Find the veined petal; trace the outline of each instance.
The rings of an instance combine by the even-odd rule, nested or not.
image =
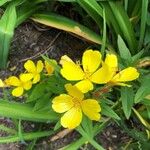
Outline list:
[[[35,84],[40,81],[40,74],[36,74],[33,78],[33,82],[32,80],[33,84]]]
[[[107,65],[104,63],[103,62],[103,66],[92,75],[91,74],[90,80],[95,83],[99,84],[103,84],[106,83],[111,80],[113,72],[110,72],[108,65]]]
[[[61,75],[68,80],[82,80],[84,76],[84,73],[79,65],[75,64],[72,60],[67,60],[71,58],[67,57],[66,55],[64,59],[63,55],[60,62],[62,64]]]
[[[82,106],[82,110],[86,116],[87,116],[92,120],[96,120],[97,122],[100,118],[101,117],[99,112],[101,111],[101,108],[99,104],[96,100],[92,99],[86,99],[88,100],[83,100],[81,106]]]
[[[67,111],[73,107],[74,105],[73,100],[72,102],[72,97],[66,94],[62,94],[59,96],[55,97],[52,101],[52,107],[54,110],[55,111],[59,113],[62,113]]]
[[[76,84],[75,85],[82,93],[86,93],[91,90],[93,90],[93,86],[92,82],[91,82],[88,80],[84,80],[80,81]]]
[[[19,77],[22,82],[26,82],[32,79],[33,78],[33,74],[31,73],[23,73],[22,75],[21,73]]]
[[[40,59],[37,63],[37,70],[36,68],[38,74],[39,73],[43,70],[43,68],[44,66],[42,61]]]
[[[33,72],[31,73],[36,72],[36,68],[34,62],[32,60],[28,60],[24,65],[24,68],[29,72]]]
[[[18,97],[22,95],[24,90],[23,91],[23,87],[18,87],[14,89],[13,88],[12,94],[13,96]]]
[[[84,97],[84,95],[77,87],[70,84],[66,84],[65,87],[69,95],[80,100],[82,100]]]
[[[26,81],[28,82],[23,83],[23,87],[26,91],[27,90],[31,89],[32,86],[32,82],[30,81]]]
[[[117,82],[122,82],[131,81],[137,79],[139,76],[139,74],[136,68],[132,67],[129,67],[125,69],[115,75],[111,81],[114,83]]]
[[[101,53],[99,51],[87,50],[86,50],[83,55],[82,59],[82,63],[84,71],[87,72],[91,72],[92,73],[96,71],[99,66],[101,62]]]
[[[80,124],[82,120],[82,114],[81,109],[77,107],[78,108],[74,107],[73,108],[66,112],[61,118],[61,124],[64,128],[68,128],[71,129],[75,128],[80,125]]]
[[[6,85],[11,86],[20,86],[21,84],[20,80],[15,76],[13,76],[9,77],[9,78],[5,80]]]

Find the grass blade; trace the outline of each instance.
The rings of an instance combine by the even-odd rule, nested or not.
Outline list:
[[[118,25],[119,25],[122,32],[124,38],[127,42],[130,50],[131,50],[131,53],[135,54],[136,52],[137,46],[137,42],[136,40],[134,30],[133,32],[133,27],[130,21],[128,16],[127,15],[127,14],[121,4],[117,2],[110,1],[109,3],[113,13],[118,23]]]
[[[42,131],[40,132],[23,133],[22,135],[24,140],[32,140],[37,138],[46,137],[44,136],[49,136],[55,132],[52,131]],[[8,143],[20,141],[20,137],[17,135],[13,135],[15,136],[1,137],[0,138],[0,143]]]
[[[13,4],[10,4],[7,8],[0,21],[0,46],[1,44],[0,49],[0,68],[5,68],[6,66],[7,60],[9,49],[9,47],[11,42],[12,36],[13,38],[14,30],[15,26],[17,17],[16,15],[16,11],[15,4],[11,3]]]
[[[56,14],[50,13],[48,14],[45,13],[41,14],[36,14],[32,17],[32,21],[33,20],[35,21],[46,25],[49,26],[66,31],[73,33],[77,35],[90,41],[98,44],[102,44],[102,42],[101,37],[94,32],[89,29],[86,27],[74,21],[62,16]]]
[[[147,8],[148,10],[148,0],[144,0],[142,1],[142,5],[141,20],[140,34],[140,38],[138,47],[139,51],[142,47],[143,42],[145,33],[147,18],[148,12]]]
[[[10,1],[12,0],[1,0],[0,2],[0,6],[1,6]]]
[[[58,115],[55,113],[51,111],[47,112],[48,111],[33,112],[33,107],[31,105],[18,103],[10,102],[2,100],[0,100],[0,116],[12,118],[24,120],[26,120],[40,122],[45,122],[49,121],[53,122],[57,120],[58,119]]]

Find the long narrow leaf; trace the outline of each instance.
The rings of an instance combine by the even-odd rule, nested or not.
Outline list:
[[[43,111],[37,112],[33,111],[33,107],[29,105],[25,104],[10,102],[2,100],[0,100],[0,116],[12,118],[25,120],[41,122],[51,121],[52,122],[56,121],[58,119],[58,115],[55,113],[51,111],[47,112],[48,111]]]
[[[55,132],[52,131],[40,131],[42,132],[37,132],[25,133],[22,135],[24,140],[30,140],[42,137],[49,136]],[[18,135],[13,135],[15,136],[1,137],[0,138],[0,143],[8,143],[20,141],[20,139]]]
[[[7,60],[9,49],[9,45],[10,47],[11,40],[13,36],[15,26],[16,22],[16,11],[15,4],[10,4],[7,8],[0,21],[0,61],[1,59],[0,64],[0,68],[2,68],[6,67]]]
[[[50,13],[48,14],[44,13],[46,14],[42,13],[44,14],[36,14],[31,18],[35,21],[46,25],[49,26],[59,29],[66,31],[71,32],[90,41],[98,44],[102,44],[102,42],[101,37],[94,32],[89,29],[86,27],[74,21],[62,16],[56,14]]]
[[[118,23],[122,32],[124,39],[126,39],[126,40],[131,51],[131,53],[135,54],[137,50],[137,42],[135,36],[135,34],[133,30],[133,27],[130,21],[128,16],[127,15],[127,14],[124,9],[121,5],[121,4],[117,2],[109,1],[109,3],[113,13],[114,13],[114,17],[115,16]]]

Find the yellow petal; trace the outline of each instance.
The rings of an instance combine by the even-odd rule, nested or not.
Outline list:
[[[33,72],[31,73],[36,72],[36,68],[34,62],[32,60],[28,60],[24,65],[24,68],[29,72]]]
[[[99,113],[101,110],[101,108],[99,104],[96,100],[92,99],[89,99],[82,101],[81,107],[82,105],[82,110],[86,116],[87,116],[92,120],[96,120],[97,122],[100,118],[100,113]]]
[[[33,82],[32,80],[33,84],[35,84],[40,81],[40,74],[36,74],[33,78]]]
[[[75,128],[80,125],[80,124],[82,120],[82,114],[81,109],[77,107],[78,108],[73,107],[73,108],[66,112],[61,118],[61,124],[64,128],[68,128],[71,129]]]
[[[20,86],[21,84],[20,80],[15,76],[13,76],[9,77],[9,78],[5,80],[6,85],[13,86]]]
[[[4,82],[0,79],[0,87],[5,87],[5,86]]]
[[[91,90],[93,90],[93,84],[88,80],[83,80],[74,85],[81,91],[81,92],[86,93]]]
[[[32,79],[33,78],[33,74],[31,73],[23,73],[22,75],[21,73],[19,77],[22,82],[26,82]]]
[[[99,66],[101,62],[101,53],[99,51],[87,50],[86,50],[83,55],[82,59],[82,63],[84,71],[87,72],[91,72],[92,73],[96,71]]]
[[[111,81],[115,83],[116,82],[122,82],[131,81],[137,79],[139,76],[139,74],[136,68],[132,67],[129,67],[125,69],[115,75]]]
[[[116,69],[118,68],[118,64],[116,55],[112,54],[107,54],[105,60],[105,64],[106,64],[110,67]]]
[[[54,71],[54,67],[51,65],[46,61],[45,62],[45,68],[48,75],[51,75]]]
[[[66,55],[64,59],[64,56],[62,56],[61,61],[60,61],[62,65],[61,74],[62,76],[68,80],[82,80],[84,76],[84,73],[79,65],[76,64],[72,61],[67,59],[71,59],[68,57]]]
[[[44,66],[42,61],[40,59],[37,63],[37,73],[40,73],[43,69]]]
[[[26,91],[27,90],[31,89],[32,85],[32,82],[30,81],[23,83],[23,87]]]
[[[84,94],[75,86],[73,86],[70,84],[66,84],[65,87],[69,95],[80,100],[82,100],[84,98]]]
[[[91,81],[98,84],[102,84],[106,83],[111,80],[112,76],[112,72],[110,72],[108,65],[107,66],[104,62],[103,65],[103,66],[93,74],[90,78]]]
[[[74,104],[72,100],[72,97],[66,94],[62,94],[59,96],[55,97],[52,101],[52,107],[54,110],[55,111],[59,113],[62,113],[67,111],[72,108]]]
[[[24,90],[23,89],[22,87],[18,87],[16,88],[12,91],[12,95],[16,97],[18,97],[22,95]]]

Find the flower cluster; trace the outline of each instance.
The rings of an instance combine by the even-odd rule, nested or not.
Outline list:
[[[88,50],[84,52],[82,59],[82,65],[77,64],[72,61],[68,56],[62,56],[60,63],[61,63],[62,67],[61,71],[60,72],[62,76],[66,79],[70,81],[78,81],[75,85],[67,84],[65,87],[68,94],[62,94],[54,98],[52,102],[52,107],[56,112],[60,113],[64,113],[64,114],[61,118],[61,124],[63,127],[71,129],[76,127],[81,123],[82,119],[82,112],[89,118],[92,120],[98,121],[100,118],[100,114],[101,108],[97,100],[93,99],[88,99],[84,100],[84,93],[94,89],[94,87],[93,83],[98,84],[107,84],[125,86],[131,86],[122,82],[130,81],[134,80],[139,77],[139,74],[136,68],[132,67],[129,67],[123,70],[118,72],[118,63],[116,55],[112,54],[107,54],[105,59],[103,62],[101,54],[99,51]]]
[[[4,83],[1,79],[0,82],[0,87],[4,87],[11,86],[15,87],[12,91],[12,95],[16,97],[20,97],[22,94],[23,96],[24,90],[30,90],[33,84],[35,84],[40,81],[40,76],[42,75],[40,75],[44,67],[44,65],[42,61],[41,60],[37,61],[37,64],[36,64],[31,60],[27,60],[29,61],[25,62],[24,67],[26,70],[25,72],[20,74],[19,77],[14,76],[10,76],[10,77],[4,80]],[[53,73],[53,68],[49,63],[45,61],[45,68],[47,72],[48,75]]]
[[[60,69],[60,73],[65,80],[77,82],[73,86],[70,82],[64,85],[67,93],[61,94],[53,98],[52,103],[52,108],[55,112],[64,114],[61,117],[61,125],[66,128],[73,129],[80,125],[82,121],[83,115],[85,115],[92,120],[99,121],[101,117],[100,113],[101,111],[101,106],[97,100],[90,97],[85,97],[84,93],[86,93],[94,89],[95,84],[106,84],[110,86],[118,85],[121,86],[131,86],[123,82],[131,81],[137,79],[139,76],[137,69],[133,67],[129,67],[124,69],[120,71],[118,63],[117,56],[113,54],[106,54],[105,60],[102,60],[102,56],[100,52],[96,50],[90,50],[85,51],[83,55],[81,63],[74,63],[69,57],[65,55],[61,57],[60,63],[63,67]],[[50,65],[46,60],[44,64],[40,59],[36,65],[33,61],[29,60],[24,64],[25,72],[19,75],[19,77],[13,76],[10,77],[4,81],[0,80],[0,87],[14,86],[15,87],[12,91],[12,95],[18,97],[22,95],[25,90],[30,90],[33,84],[39,83],[41,77],[41,73],[45,67],[47,73],[44,75],[49,78],[51,76],[47,76],[52,74],[54,70],[54,67]],[[52,62],[57,65],[56,61],[52,60]]]

